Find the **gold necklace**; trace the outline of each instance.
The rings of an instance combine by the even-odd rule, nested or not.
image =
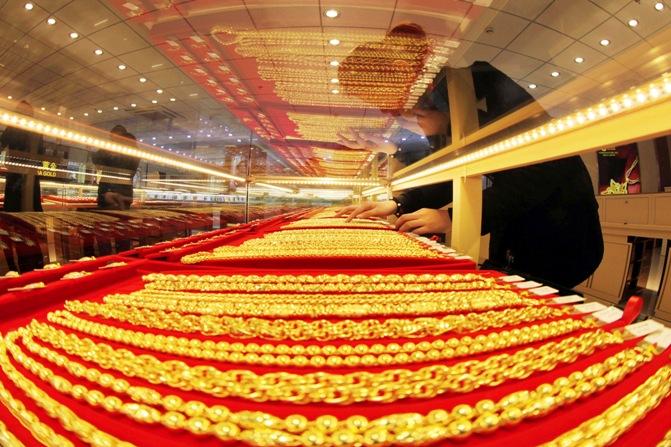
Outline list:
[[[0,337],[0,367],[7,377],[32,400],[49,415],[60,422],[65,429],[74,433],[85,442],[96,446],[123,447],[133,447],[133,444],[118,439],[80,418],[66,406],[53,399],[47,394],[24,376],[12,365],[7,356],[5,343]],[[37,440],[49,446],[73,446],[69,440],[54,432],[52,428],[40,421],[36,415],[28,410],[22,402],[12,396],[0,380],[0,402],[25,426]],[[25,365],[28,358],[24,356],[16,359],[19,363]]]
[[[208,302],[170,298],[158,298],[135,295],[109,295],[104,298],[105,303],[140,308],[203,315],[208,315],[288,317],[362,317],[374,315],[429,315],[445,313],[481,311],[507,307],[521,307],[546,306],[545,301],[538,299],[528,298],[509,291],[500,291],[499,294],[479,292],[477,296],[465,294],[451,300],[445,300],[396,303],[390,307],[390,302],[364,303],[333,303],[332,296],[328,295],[332,303],[318,302],[294,303],[285,304],[280,301],[268,303],[243,302],[239,303]]]
[[[494,332],[487,335],[469,336],[416,343],[412,342],[368,345],[364,344],[323,345],[274,345],[270,344],[217,342],[183,337],[175,337],[123,329],[78,318],[66,311],[56,311],[47,315],[50,322],[99,338],[159,352],[200,359],[215,360],[220,362],[282,366],[340,367],[353,365],[374,366],[384,366],[445,360],[458,357],[464,357],[544,340],[561,335],[565,335],[581,329],[595,328],[598,324],[593,320],[579,320],[569,319],[512,329],[503,333]]]
[[[503,426],[516,424],[527,418],[540,416],[620,382],[625,377],[653,358],[657,352],[653,345],[638,346],[621,351],[600,363],[593,364],[585,369],[540,385],[536,389],[519,391],[505,396],[497,402],[482,400],[473,405],[457,405],[452,410],[436,409],[425,415],[414,413],[393,414],[371,421],[360,415],[353,415],[344,420],[326,414],[311,421],[302,415],[294,414],[282,419],[259,411],[231,412],[227,407],[216,405],[211,407],[199,401],[184,402],[179,396],[163,395],[147,388],[131,386],[125,381],[77,364],[71,366],[65,357],[38,345],[37,350],[53,363],[62,363],[77,376],[133,398],[134,402],[124,402],[116,396],[109,396],[81,385],[74,385],[35,360],[29,363],[13,340],[19,335],[13,332],[8,338],[13,354],[18,361],[61,393],[69,395],[112,413],[121,413],[137,422],[162,425],[171,429],[182,429],[198,435],[213,435],[224,441],[237,440],[256,445],[272,446],[281,445],[289,446],[335,444],[374,446],[394,444],[411,439],[417,444],[449,438],[463,438],[475,433],[488,432]],[[5,371],[13,368],[8,360],[3,346],[0,352],[0,363]],[[34,384],[14,370],[20,389]],[[166,412],[159,411],[153,406],[161,406]]]
[[[509,326],[548,319],[566,317],[571,311],[569,307],[540,306],[534,307],[512,308],[483,312],[449,315],[440,318],[428,317],[401,319],[396,318],[357,320],[315,320],[309,321],[292,319],[288,320],[187,314],[85,301],[66,301],[65,309],[72,312],[85,314],[92,317],[100,317],[155,329],[164,329],[187,333],[200,333],[211,336],[226,335],[236,338],[258,338],[270,340],[291,340],[296,341],[317,340],[322,341],[397,338],[415,338],[437,336],[452,332],[461,333]]]
[[[549,443],[543,444],[544,447],[566,447],[587,445],[597,447],[609,445],[623,433],[630,429],[634,424],[643,418],[671,394],[671,366],[665,365],[632,392],[628,394],[601,414],[582,423],[577,427],[563,434]]]
[[[138,356],[124,349],[118,350],[104,343],[98,343],[69,334],[34,320],[29,327],[33,336],[72,355],[79,356],[102,366],[153,381],[160,377],[163,384],[178,389],[200,391],[218,397],[239,397],[255,401],[283,401],[303,404],[317,402],[344,405],[362,401],[391,402],[409,397],[424,399],[434,397],[447,392],[469,392],[484,386],[495,386],[512,378],[525,378],[537,371],[551,370],[559,364],[574,362],[579,356],[590,354],[603,347],[619,344],[624,341],[621,333],[598,330],[556,342],[549,342],[537,348],[525,348],[510,354],[493,355],[482,361],[474,360],[466,361],[449,366],[433,365],[414,370],[392,369],[377,373],[363,371],[346,374],[315,373],[299,374],[280,372],[258,375],[248,370],[220,370],[212,366],[202,365],[192,367],[179,360],[161,361],[148,354]]]

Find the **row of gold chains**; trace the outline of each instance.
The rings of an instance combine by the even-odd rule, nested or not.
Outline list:
[[[391,414],[372,421],[361,415],[353,415],[344,420],[325,414],[311,421],[299,413],[282,418],[258,411],[233,412],[223,405],[209,406],[198,400],[186,401],[175,395],[163,395],[153,389],[131,385],[127,381],[77,363],[41,345],[30,342],[30,329],[25,328],[6,336],[7,346],[15,360],[60,393],[68,395],[111,413],[120,413],[138,422],[162,425],[171,429],[186,430],[194,434],[215,436],[223,441],[237,440],[260,446],[280,446],[350,445],[379,446],[400,443],[422,444],[450,438],[463,438],[475,433],[490,432],[504,426],[514,425],[530,417],[539,417],[617,383],[654,358],[657,351],[652,345],[641,345],[621,351],[585,369],[540,385],[536,389],[519,391],[508,395],[498,401],[482,400],[473,405],[458,405],[450,409],[436,409],[425,415],[417,413]],[[636,412],[637,420],[653,408],[669,393],[671,367],[665,366],[638,388],[608,410],[608,422],[625,430],[631,426],[631,419],[626,418],[632,402],[648,399]],[[16,370],[7,357],[4,343],[0,343],[0,366],[17,387],[25,391],[36,390],[28,395],[43,407],[57,403],[32,382]],[[108,395],[80,384],[75,385],[35,359],[27,357],[15,341],[22,336],[23,342],[33,353],[55,365],[66,368],[71,374],[117,393]],[[6,393],[0,393],[1,404],[17,406]],[[117,395],[130,397],[133,401],[125,401]],[[82,440],[85,433],[74,430]],[[109,445],[121,445],[112,441]]]
[[[223,370],[207,365],[190,366],[179,360],[162,361],[149,354],[137,355],[125,349],[116,349],[107,344],[69,334],[45,324],[33,322],[23,334],[26,345],[34,337],[73,356],[78,356],[105,368],[122,372],[130,376],[141,377],[151,382],[159,381],[163,384],[177,389],[198,391],[218,397],[238,397],[253,401],[282,401],[300,404],[321,403],[344,405],[365,401],[387,403],[410,397],[421,399],[431,398],[449,392],[467,393],[484,386],[496,386],[510,379],[524,379],[535,372],[553,370],[557,365],[574,362],[578,358],[609,346],[621,344],[624,340],[620,333],[598,330],[546,343],[537,348],[522,348],[513,353],[493,355],[483,360],[468,360],[452,365],[430,365],[416,370],[392,369],[374,373],[361,371],[345,374],[334,374],[323,372],[301,374],[274,372],[260,375],[248,370]]]
[[[385,366],[445,360],[519,346],[571,333],[583,329],[595,328],[598,324],[593,320],[566,319],[499,332],[431,341],[380,344],[302,345],[215,342],[211,340],[203,340],[134,331],[85,320],[63,311],[49,313],[48,321],[99,338],[140,348],[187,357],[225,362],[270,366],[326,367]]]
[[[82,419],[66,406],[51,397],[37,385],[19,372],[10,361],[7,355],[5,342],[0,338],[0,368],[8,379],[18,388],[24,392],[26,397],[32,401],[48,415],[59,422],[64,429],[75,434],[81,440],[95,447],[133,447],[133,444],[121,440],[101,430],[94,425]],[[19,399],[13,396],[0,380],[0,403],[8,409],[12,414],[33,436],[37,441],[46,446],[53,447],[69,447],[74,445],[71,441],[56,432],[47,424],[41,421],[34,413],[27,409],[26,405]],[[22,354],[14,356],[16,361],[31,371],[38,364]]]
[[[395,231],[390,230],[344,229],[302,229],[277,231],[255,239],[248,240],[237,246],[223,246],[216,248],[211,252],[202,252],[184,256],[181,261],[188,264],[216,260],[260,258],[315,257],[394,257],[439,258],[445,256],[421,244],[417,241]]]
[[[200,315],[231,316],[282,317],[308,317],[313,318],[336,317],[358,317],[396,315],[427,315],[483,311],[507,307],[523,307],[544,306],[545,302],[541,299],[530,298],[506,290],[496,291],[459,292],[440,293],[441,298],[451,298],[447,300],[438,298],[434,300],[421,299],[421,294],[416,301],[405,301],[391,300],[371,303],[361,302],[337,302],[332,299],[328,301],[320,301],[318,297],[312,297],[304,302],[285,303],[275,294],[277,301],[262,303],[248,302],[205,301],[196,295],[192,301],[184,297],[176,298],[167,293],[165,297],[151,297],[146,293],[135,292],[129,295],[109,295],[104,298],[105,303],[109,304],[164,311],[186,313]],[[289,294],[282,297],[289,299]]]
[[[370,277],[363,275],[355,275],[351,277],[347,275],[302,275],[298,277],[289,275],[271,276],[251,276],[235,275],[230,277],[224,276],[173,275],[151,274],[143,277],[146,289],[170,291],[196,291],[211,292],[222,291],[275,292],[281,291],[292,292],[317,293],[347,292],[354,293],[387,292],[420,292],[485,289],[508,289],[513,287],[508,284],[498,283],[495,278],[489,278],[479,275],[454,275],[454,280],[447,275],[429,275],[433,281],[406,281],[400,280],[401,275],[393,275],[394,279],[381,275],[374,275]]]
[[[269,340],[318,341],[345,340],[416,338],[444,335],[451,332],[458,333],[504,327],[556,318],[566,318],[570,312],[570,308],[548,306],[513,308],[484,312],[448,315],[440,318],[426,317],[400,319],[396,318],[330,321],[326,319],[308,321],[296,319],[288,320],[189,314],[93,302],[67,301],[64,306],[68,311],[84,314],[90,317],[101,317],[153,329],[169,330],[186,333],[199,333],[210,336],[226,335],[236,338],[257,338]]]
[[[610,407],[603,413],[584,422],[574,429],[563,434],[554,440],[542,446],[546,447],[557,447],[590,446],[599,447],[609,445],[661,403],[666,398],[671,394],[671,367],[667,365],[661,368],[637,388]],[[668,439],[664,439],[660,445],[668,445]]]

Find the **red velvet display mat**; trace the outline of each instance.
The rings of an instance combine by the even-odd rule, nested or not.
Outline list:
[[[282,417],[298,412],[312,418],[322,414],[332,414],[342,418],[355,414],[364,414],[370,419],[391,413],[406,412],[425,413],[436,408],[450,409],[461,403],[473,404],[482,399],[498,399],[516,390],[531,389],[599,361],[625,347],[616,345],[567,365],[561,365],[549,372],[539,372],[522,381],[514,380],[492,388],[482,388],[467,394],[447,393],[430,400],[408,399],[387,404],[359,403],[347,406],[311,405],[294,405],[283,403],[258,403],[236,398],[217,399],[202,393],[177,390],[165,386],[151,385],[139,379],[131,379],[131,383],[153,387],[163,393],[174,393],[186,399],[193,398],[209,404],[221,403],[236,411],[245,409],[263,411]],[[164,272],[175,268],[174,264],[150,261],[139,261],[131,265],[97,272],[82,279],[52,283],[45,289],[3,295],[0,299],[0,329],[3,333],[30,322],[33,318],[43,320],[47,312],[62,307],[62,302],[67,299],[100,300],[105,294],[130,292],[141,287],[141,275],[146,272]],[[437,445],[529,446],[550,440],[583,421],[598,414],[631,391],[658,368],[669,361],[668,351],[626,379],[616,387],[606,389],[594,397],[561,408],[544,417],[525,421],[516,426],[503,428],[487,435],[474,435],[467,439],[458,441],[442,441]],[[214,446],[222,443],[212,437],[195,437],[187,432],[173,431],[158,425],[144,426],[119,415],[114,415],[62,395],[45,386],[45,391],[60,402],[64,403],[78,415],[119,438],[142,445],[165,445],[172,446],[199,445]],[[668,398],[664,403],[615,444],[624,446],[634,438],[639,446],[653,445],[661,439],[669,424],[664,417],[671,409],[671,403]],[[176,269],[182,273],[216,274],[229,273],[252,274],[277,273],[310,274],[347,272],[321,269],[303,270],[213,269]],[[29,401],[3,377],[3,384],[16,396],[21,396],[28,407],[57,431],[78,445],[84,445]],[[38,445],[5,409],[0,409],[0,417],[26,445]],[[259,373],[278,369],[267,367],[249,367],[245,365],[227,365],[191,359],[183,359],[188,365],[215,364],[221,369],[250,369]],[[58,374],[78,382],[63,370],[49,364]],[[350,273],[382,273],[373,268]],[[36,382],[40,380],[21,368],[22,373]],[[160,359],[170,359],[169,355],[151,353]],[[416,369],[427,364],[411,364],[406,369]],[[93,384],[86,384],[91,388],[111,393]],[[396,268],[393,273],[408,272],[408,269]],[[357,369],[341,369],[332,372],[351,372]],[[491,353],[468,358],[486,358]],[[309,371],[308,369],[295,368],[292,372]],[[497,272],[480,272],[485,275],[497,275]],[[444,363],[452,364],[460,361],[455,359]],[[137,348],[131,348],[132,352],[141,353]],[[227,340],[224,336],[215,339]],[[639,431],[639,426],[647,428]]]

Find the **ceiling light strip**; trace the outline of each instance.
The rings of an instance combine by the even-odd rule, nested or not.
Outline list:
[[[394,189],[403,189],[403,185],[413,181],[455,168],[499,154],[518,149],[526,145],[539,142],[592,124],[625,112],[629,112],[644,107],[671,97],[671,76],[666,74],[653,81],[643,85],[638,88],[634,88],[623,94],[617,95],[592,106],[577,111],[561,118],[555,119],[535,128],[470,153],[406,176],[394,180],[390,183]]]
[[[195,163],[185,158],[164,154],[157,148],[147,149],[132,147],[59,126],[46,123],[42,121],[0,108],[0,124],[17,128],[68,141],[76,144],[105,150],[136,158],[142,159],[171,167],[244,182],[244,178],[228,174],[204,164]]]

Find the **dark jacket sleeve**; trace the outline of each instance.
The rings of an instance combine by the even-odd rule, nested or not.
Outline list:
[[[401,204],[402,213],[408,213],[416,211],[422,208],[427,208],[438,209],[452,202],[453,186],[451,181],[416,188],[405,191],[394,198]]]

